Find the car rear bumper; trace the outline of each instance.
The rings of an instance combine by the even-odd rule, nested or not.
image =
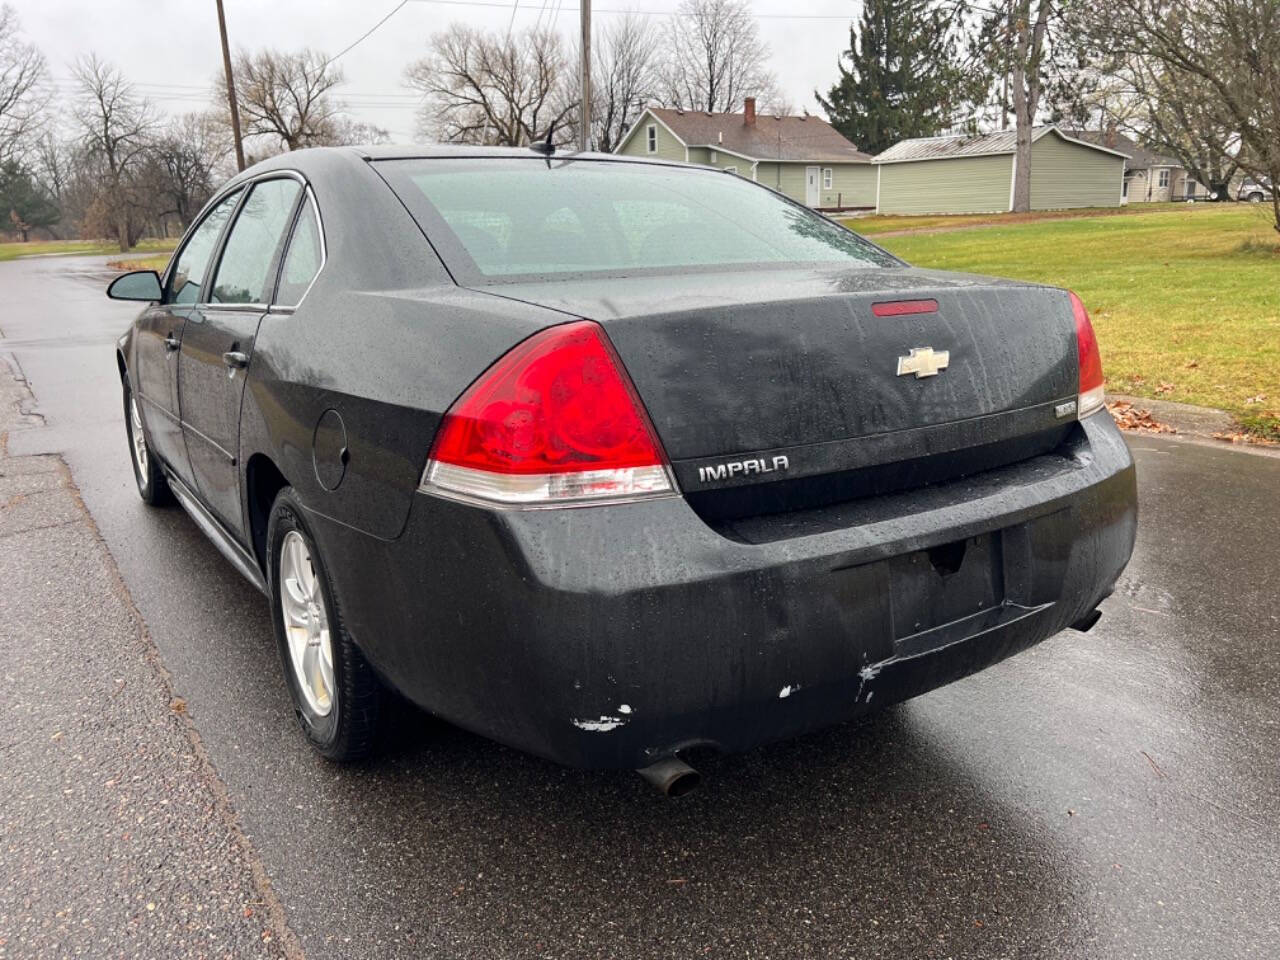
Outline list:
[[[1137,524],[1133,460],[1108,414],[1081,423],[1069,449],[963,480],[768,522],[728,536],[705,524],[681,497],[574,509],[492,511],[421,494],[400,539],[380,542],[316,515],[313,526],[327,557],[343,556],[339,592],[347,624],[375,667],[392,686],[434,714],[507,744],[575,767],[638,768],[694,744],[741,750],[829,725],[958,679],[1035,644],[1086,616],[1110,590],[1131,555]]]

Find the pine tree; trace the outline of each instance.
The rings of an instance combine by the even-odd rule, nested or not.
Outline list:
[[[850,47],[841,56],[839,80],[825,98],[815,91],[815,95],[833,125],[860,149],[875,155],[902,139],[936,135],[957,123],[985,86],[985,79],[966,68],[960,48],[960,5],[937,6],[933,0],[865,0],[860,21],[850,26]]]
[[[61,215],[57,205],[37,183],[27,170],[14,160],[9,160],[0,165],[0,230],[10,229],[18,233],[23,243],[28,240],[30,230],[39,227],[46,227],[58,222]]]

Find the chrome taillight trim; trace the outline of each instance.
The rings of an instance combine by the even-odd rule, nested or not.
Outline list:
[[[531,509],[613,504],[678,496],[675,480],[668,467],[660,465],[546,474],[501,474],[430,460],[419,487],[420,492],[478,505]]]
[[[1077,416],[1080,420],[1105,408],[1105,393],[1103,385],[1098,385],[1078,395],[1077,408]]]

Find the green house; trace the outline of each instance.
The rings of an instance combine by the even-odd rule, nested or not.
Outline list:
[[[872,209],[875,204],[877,172],[868,154],[863,153],[826,122],[814,116],[782,116],[757,114],[754,98],[746,98],[743,113],[715,113],[652,107],[645,110],[614,152],[621,154],[679,161],[714,167],[754,180],[812,208],[827,210]]]
[[[1009,130],[986,135],[925,138],[901,141],[875,157],[872,162],[878,171],[876,209],[881,214],[949,214],[1002,212],[1012,210],[1016,149],[1016,131]],[[1114,149],[1068,136],[1053,125],[1033,130],[1031,154],[1031,207],[1036,210],[1120,206],[1123,198],[1126,155]]]

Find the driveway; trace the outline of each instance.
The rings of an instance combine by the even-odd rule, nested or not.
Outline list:
[[[103,261],[77,258],[0,263],[0,353],[16,356],[46,423],[10,433],[10,454],[61,454],[156,650],[230,807],[258,882],[281,905],[289,930],[308,957],[1223,957],[1274,957],[1280,949],[1280,777],[1280,608],[1277,604],[1280,459],[1156,438],[1132,437],[1140,472],[1141,525],[1135,558],[1093,632],[1064,634],[991,670],[859,723],[744,755],[700,758],[705,787],[680,801],[665,801],[633,775],[565,771],[406,710],[376,761],[349,770],[316,759],[294,729],[263,598],[238,576],[179,509],[149,511],[136,498],[124,436],[112,344],[133,311],[103,298]],[[21,914],[24,906],[0,899],[0,916]],[[16,869],[0,846],[0,872]],[[16,706],[0,701],[0,723]],[[96,866],[72,862],[71,876]]]

